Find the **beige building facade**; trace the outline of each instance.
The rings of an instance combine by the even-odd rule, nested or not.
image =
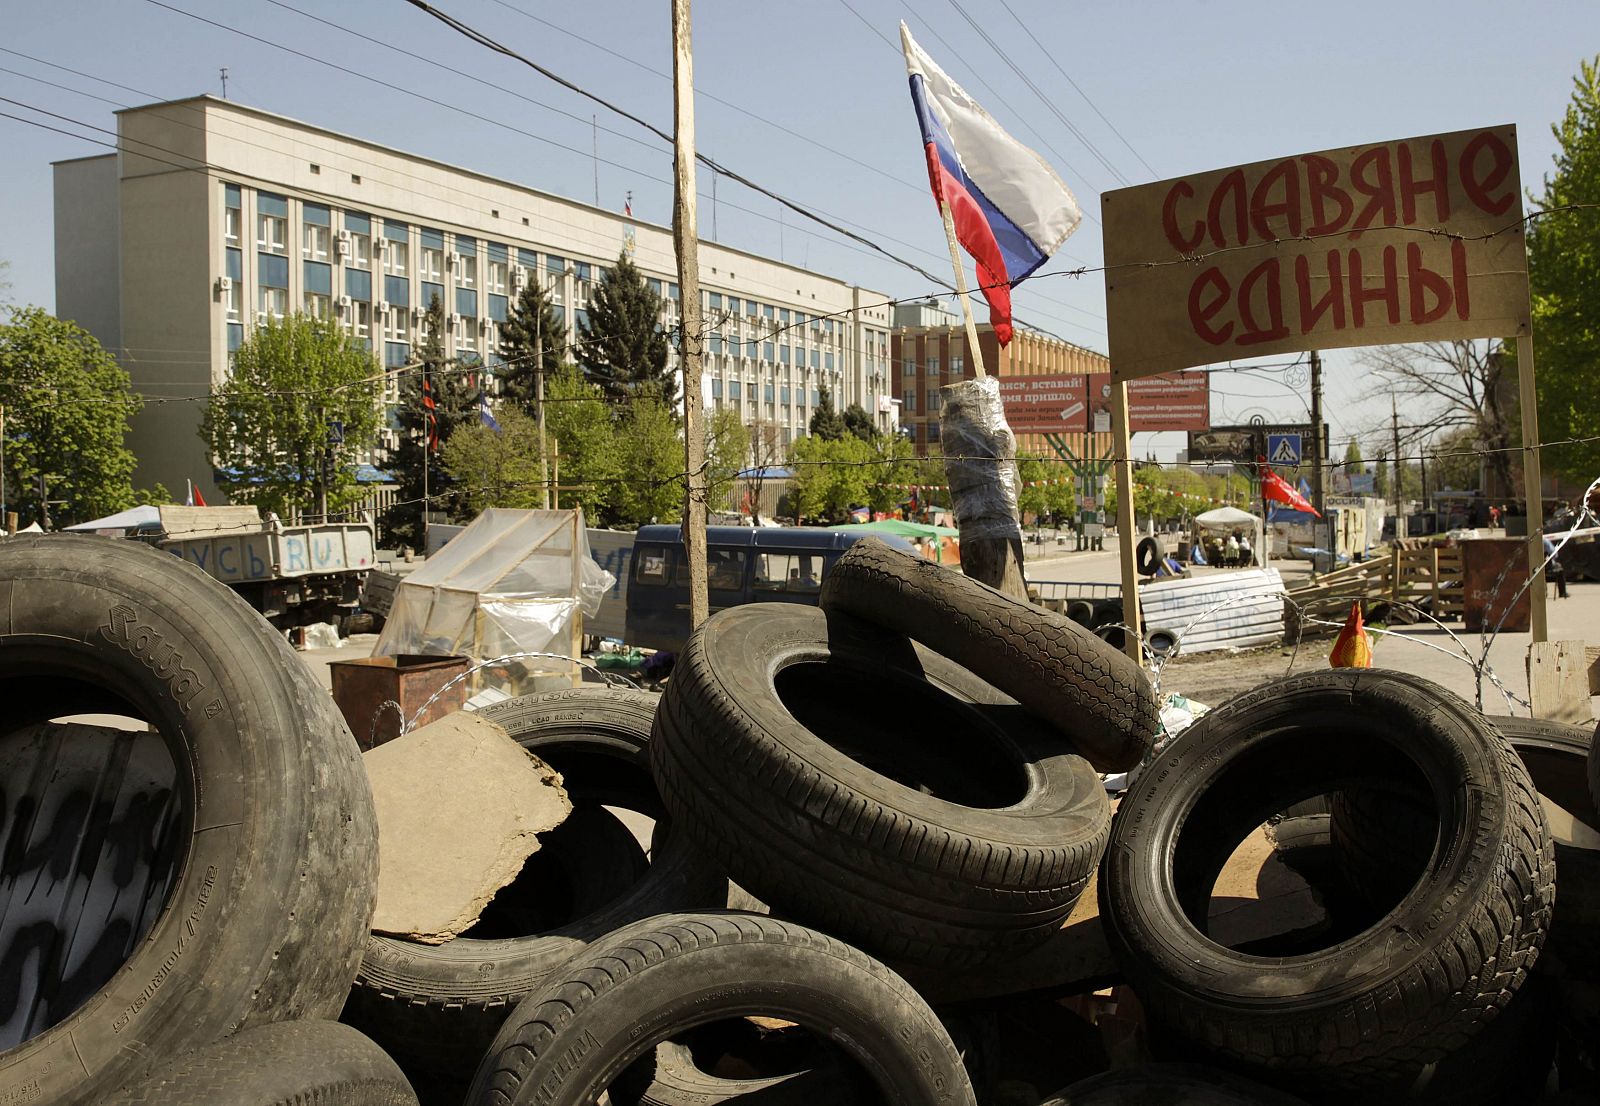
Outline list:
[[[428,303],[437,296],[445,309],[447,352],[494,367],[509,300],[530,280],[544,284],[575,340],[595,285],[625,247],[663,299],[663,325],[672,330],[680,309],[671,229],[210,96],[121,110],[117,153],[55,163],[56,313],[81,323],[115,354],[147,401],[129,441],[139,460],[136,482],[180,488],[190,479],[214,502],[213,461],[197,433],[207,396],[227,377],[232,352],[261,321],[303,310],[336,320],[373,350],[376,362],[396,371],[412,361]],[[804,434],[824,387],[840,408],[857,402],[891,430],[890,317],[885,295],[767,258],[702,240],[700,266],[707,338],[702,386],[707,410],[728,407],[785,444]],[[398,401],[398,378],[391,373],[385,399]],[[374,462],[397,443],[387,430]]]

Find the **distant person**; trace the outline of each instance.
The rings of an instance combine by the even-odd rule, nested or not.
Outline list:
[[[1491,528],[1497,528],[1500,526],[1501,512],[1499,506],[1491,505],[1489,509],[1489,524]]]
[[[1568,597],[1565,570],[1556,555],[1557,551],[1556,547],[1549,537],[1544,537],[1543,542],[1543,548],[1545,556],[1548,560],[1545,568],[1546,578],[1555,582],[1557,589],[1557,597],[1563,599]]]
[[[1233,567],[1238,566],[1241,547],[1238,538],[1235,534],[1229,534],[1224,547],[1224,566]]]
[[[1240,563],[1241,567],[1248,567],[1252,562],[1252,551],[1248,536],[1241,535],[1239,542],[1239,549]]]

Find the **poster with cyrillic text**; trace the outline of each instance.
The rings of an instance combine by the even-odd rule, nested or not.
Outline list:
[[[1511,338],[1529,333],[1527,266],[1515,127],[1500,126],[1298,155],[1109,192],[1102,196],[1110,357],[1114,378],[1126,380],[1198,365],[1313,349],[1479,338]]]

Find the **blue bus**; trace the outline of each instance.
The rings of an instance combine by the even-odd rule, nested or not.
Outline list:
[[[822,577],[845,550],[866,535],[813,528],[728,526],[707,528],[707,579],[711,612],[750,602],[818,603]],[[689,636],[689,597],[687,567],[680,527],[673,525],[646,525],[637,531],[632,552],[626,599],[626,641],[632,645],[680,653]],[[876,535],[891,545],[913,553],[913,547],[901,537]]]

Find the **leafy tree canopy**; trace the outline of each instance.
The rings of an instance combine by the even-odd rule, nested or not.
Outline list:
[[[1551,213],[1531,221],[1527,235],[1536,353],[1540,432],[1545,441],[1600,437],[1600,402],[1596,402],[1596,366],[1600,364],[1600,212],[1588,206],[1559,210],[1569,205],[1591,205],[1600,194],[1600,59],[1582,62],[1565,115],[1552,129],[1559,145],[1553,173],[1546,177],[1538,205]],[[1582,485],[1600,475],[1600,440],[1548,448],[1543,453],[1546,464]]]
[[[818,403],[813,412],[809,425],[810,436],[829,441],[836,441],[845,437],[850,431],[844,419],[835,409],[830,388],[820,387]]]
[[[536,423],[509,404],[497,413],[498,430],[482,422],[458,428],[442,448],[441,465],[453,479],[456,497],[456,517],[467,522],[489,507],[530,509],[541,506],[541,478]]]
[[[128,375],[88,332],[71,322],[57,319],[38,307],[8,308],[8,323],[0,326],[0,402],[6,413],[0,448],[4,450],[8,507],[17,509],[24,525],[40,519],[39,477],[44,476],[51,527],[86,521],[135,505],[137,499],[131,481],[136,458],[124,445],[129,419],[143,406],[131,391]],[[151,498],[164,503],[167,494],[162,488]]]
[[[201,436],[221,474],[218,484],[234,499],[283,514],[311,514],[316,508],[318,489],[326,483],[329,512],[340,511],[362,497],[354,475],[355,458],[373,447],[379,424],[377,364],[370,350],[336,324],[299,313],[257,329],[235,353],[233,371],[202,417]]]

